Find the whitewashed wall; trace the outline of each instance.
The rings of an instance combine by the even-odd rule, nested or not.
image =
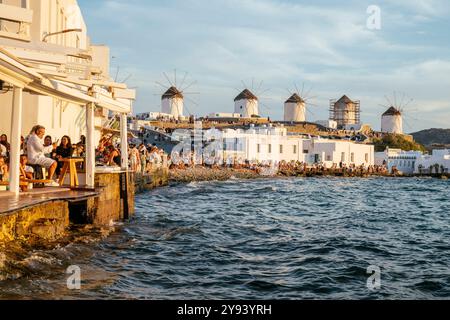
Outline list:
[[[239,100],[235,102],[235,111],[234,113],[240,114],[242,118],[250,118],[254,115],[260,116],[259,115],[259,110],[258,101],[253,99],[248,100],[246,99],[242,99],[244,100]]]
[[[171,98],[167,99],[163,99],[162,101],[162,105],[161,112],[164,114],[168,114],[172,115],[175,119],[177,119],[183,116],[184,108],[184,103],[182,98]]]
[[[402,116],[398,115],[390,115],[386,116],[382,116],[381,123],[381,130],[382,132],[398,134],[403,134],[403,123]]]
[[[299,122],[305,122],[306,120],[306,108],[304,103],[285,103],[284,108],[284,121]]]

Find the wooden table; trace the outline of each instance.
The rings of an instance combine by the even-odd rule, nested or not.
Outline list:
[[[71,158],[67,159],[64,159],[60,161],[65,163],[62,169],[59,181],[60,186],[62,186],[64,182],[65,177],[68,171],[70,174],[70,187],[75,187],[79,186],[78,174],[76,166],[77,163],[81,163],[85,161],[81,158]]]

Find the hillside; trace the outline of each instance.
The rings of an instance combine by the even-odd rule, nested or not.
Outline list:
[[[443,145],[450,145],[450,129],[427,129],[429,130],[425,130],[418,132],[412,134],[415,140],[419,143],[426,146],[430,146],[434,144]]]
[[[411,140],[408,136],[393,134],[386,134],[380,138],[373,138],[373,143],[375,146],[375,152],[383,152],[387,147],[391,148],[400,149],[407,151],[422,151],[422,152],[426,151],[425,147],[421,144],[417,142]]]

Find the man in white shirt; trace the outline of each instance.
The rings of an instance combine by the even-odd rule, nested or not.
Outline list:
[[[31,165],[38,165],[47,169],[48,171],[48,180],[52,180],[57,167],[57,163],[56,161],[45,156],[46,153],[51,153],[56,146],[56,142],[52,145],[45,147],[44,144],[45,128],[41,126],[36,126],[34,131],[29,137],[27,142],[27,146],[28,160]],[[51,187],[56,187],[60,185],[54,181],[45,185]]]

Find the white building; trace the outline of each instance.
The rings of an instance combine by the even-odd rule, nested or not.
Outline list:
[[[445,149],[443,150],[433,150],[432,155],[424,155],[419,158],[416,162],[415,169],[415,173],[450,173],[450,149]]]
[[[285,102],[284,107],[284,121],[289,122],[305,122],[306,120],[306,106],[305,101],[297,94],[295,93]]]
[[[382,115],[381,122],[381,131],[383,132],[397,134],[403,134],[403,124],[402,113],[397,109],[392,106]]]
[[[51,79],[45,83],[53,89],[34,88],[37,90],[23,90],[23,119],[21,135],[26,136],[34,125],[39,124],[44,126],[48,135],[59,138],[67,134],[74,142],[78,142],[81,135],[86,135],[86,108],[70,99],[62,99],[60,95],[50,93],[58,91],[65,91],[68,95],[81,90],[87,94],[93,84],[97,85],[93,94],[103,95],[108,99],[113,99],[113,94],[117,101],[130,98],[134,93],[126,89],[126,84],[114,84],[109,75],[110,52],[108,47],[91,45],[87,32],[87,28],[76,0],[40,0],[36,1],[2,0],[0,4],[0,48],[7,51],[10,59],[19,59],[34,70]],[[0,105],[2,105],[2,114],[0,118],[0,132],[11,136],[11,124],[13,93],[8,81],[7,80],[0,97]],[[107,122],[108,111],[97,105],[94,122],[96,130],[94,141],[99,141],[102,126]]]
[[[329,167],[340,164],[351,165],[363,165],[367,166],[374,165],[374,145],[358,144],[350,141],[340,140],[332,140],[316,138],[307,138],[300,136],[288,135],[286,127],[274,127],[270,126],[252,127],[248,130],[241,130],[227,129],[223,131],[221,137],[223,144],[223,159],[233,158],[236,161],[267,162],[276,163],[283,161],[289,162],[294,161],[305,162],[311,164],[318,163],[322,163]],[[217,135],[217,129],[212,129],[207,131],[206,135],[214,136],[214,131]]]
[[[175,87],[170,87],[162,96],[161,101],[162,99],[161,112],[163,114],[167,114],[172,115],[174,119],[179,119],[183,117],[184,107],[184,98],[182,93]]]
[[[319,120],[315,122],[315,123],[324,127],[327,128],[336,130],[338,125],[337,126],[337,122],[333,120]]]
[[[168,120],[175,119],[175,118],[172,114],[168,114],[159,112],[148,112],[146,113],[142,113],[136,114],[136,118],[137,120],[146,121],[150,121],[162,119],[164,120]]]
[[[87,29],[76,0],[1,0],[0,5],[0,82],[2,86],[0,97],[1,112],[0,121],[0,132],[8,135],[11,143],[10,162],[10,191],[19,194],[20,170],[19,166],[20,148],[20,135],[26,136],[34,125],[39,124],[45,126],[49,135],[60,138],[64,135],[69,135],[74,142],[78,142],[82,134],[86,136],[86,158],[84,179],[83,183],[90,187],[94,187],[95,165],[95,147],[99,140],[106,114],[110,111],[120,114],[121,140],[127,141],[127,116],[132,110],[132,103],[135,98],[135,90],[129,90],[125,84],[114,82],[109,76],[109,47],[91,45],[87,33]],[[127,144],[122,142],[122,169],[128,169]]]
[[[208,113],[208,118],[211,119],[236,119],[241,118],[241,115],[238,113],[210,113],[209,115]]]
[[[234,100],[235,104],[235,109],[234,113],[239,114],[242,118],[246,118],[259,117],[259,107],[258,98],[251,92],[247,89],[243,90]]]
[[[402,173],[408,175],[414,174],[417,166],[418,161],[423,157],[423,153],[418,151],[404,151],[400,149],[394,149],[388,148],[383,152],[379,152],[375,153],[375,165],[385,165],[390,173],[394,167]]]

